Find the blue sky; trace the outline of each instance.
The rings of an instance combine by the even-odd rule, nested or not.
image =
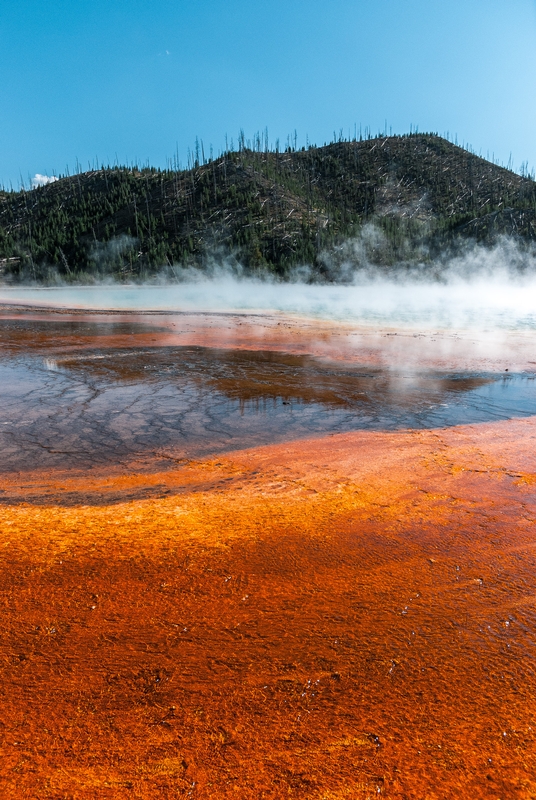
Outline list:
[[[2,119],[0,130],[0,183],[17,187],[36,173],[48,175],[92,163],[128,163],[135,160],[161,166],[178,151],[182,160],[198,136],[217,152],[242,128],[248,137],[267,127],[272,142],[297,131],[299,143],[323,143],[341,130],[354,132],[354,125],[402,133],[411,127],[445,133],[504,163],[536,165],[536,0],[265,0],[264,4],[243,0],[31,0],[0,0],[0,48]]]

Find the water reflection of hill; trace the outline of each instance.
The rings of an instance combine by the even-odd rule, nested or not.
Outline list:
[[[284,403],[319,404],[326,406],[351,408],[361,405],[373,404],[380,408],[392,405],[399,407],[419,405],[422,401],[439,403],[448,395],[472,391],[490,382],[492,377],[460,374],[454,375],[426,372],[398,372],[393,370],[363,369],[350,364],[331,362],[312,357],[278,352],[217,349],[200,347],[175,347],[133,351],[100,352],[56,361],[57,368],[91,375],[100,380],[130,383],[145,383],[194,384],[199,390],[216,392],[244,404],[262,401],[280,401]]]
[[[533,375],[483,372],[443,372],[425,369],[365,367],[352,363],[278,351],[198,346],[154,346],[151,325],[114,319],[3,319],[0,382],[4,391],[0,431],[1,471],[59,468],[85,468],[156,455],[164,463],[175,463],[177,458],[195,458],[219,452],[360,429],[379,430],[440,427],[536,414],[536,402]]]

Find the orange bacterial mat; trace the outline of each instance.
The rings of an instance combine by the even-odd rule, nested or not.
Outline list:
[[[375,797],[440,800],[447,798],[536,798],[536,455],[536,417],[524,419],[424,431],[360,431],[254,448],[163,467],[158,459],[106,465],[85,473],[60,469],[3,473],[0,484],[6,502],[0,507],[1,698],[0,797],[73,800],[199,798],[353,800]]]

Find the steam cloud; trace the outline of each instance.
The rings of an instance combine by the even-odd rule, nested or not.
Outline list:
[[[124,253],[135,248],[137,241],[134,237],[123,234],[112,238],[106,242],[96,242],[92,245],[90,257],[94,264],[100,267],[108,267],[113,266]]]
[[[376,327],[495,329],[536,329],[536,251],[504,237],[493,248],[471,245],[455,256],[417,265],[397,267],[387,270],[374,265],[370,258],[370,246],[378,247],[378,231],[368,230],[363,237],[346,242],[335,252],[323,254],[323,258],[333,260],[332,274],[336,273],[343,283],[312,283],[312,271],[307,266],[294,271],[290,282],[281,282],[265,276],[258,278],[247,277],[237,259],[214,257],[201,269],[174,267],[149,283],[139,285],[99,284],[93,286],[17,287],[0,287],[0,302],[98,309],[282,313]],[[123,238],[98,248],[92,254],[96,260],[113,258],[136,241]]]

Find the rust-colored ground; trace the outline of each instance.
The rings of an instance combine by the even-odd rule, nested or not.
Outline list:
[[[0,797],[10,798],[241,798],[481,798],[536,798],[536,528],[536,418],[446,430],[350,434],[241,452],[160,473],[104,470],[91,477],[33,473],[2,478],[2,488],[13,501],[0,509],[1,633]]]
[[[536,425],[532,419],[449,431],[351,435],[242,453],[157,477],[164,491],[182,489],[182,494],[103,507],[17,506],[2,509],[2,715],[1,796],[28,798],[288,797],[353,798],[536,797],[534,633],[536,551],[534,441]],[[104,490],[122,490],[148,478],[111,478]]]

